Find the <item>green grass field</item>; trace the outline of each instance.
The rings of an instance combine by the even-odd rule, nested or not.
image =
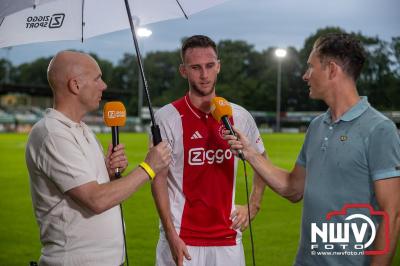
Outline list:
[[[0,134],[0,196],[0,265],[4,266],[19,265],[28,265],[29,260],[37,260],[40,254],[40,246],[38,228],[34,218],[31,202],[29,187],[29,179],[24,158],[24,151],[28,135],[20,134]],[[276,195],[267,188],[262,205],[262,209],[253,224],[256,258],[257,265],[268,265],[279,266],[292,265],[296,252],[299,235],[301,208],[301,204],[292,204]],[[128,249],[130,264],[139,266],[154,265],[155,249],[158,238],[158,216],[151,195],[149,183],[148,183],[123,204],[127,230]],[[288,169],[292,167],[299,151],[304,137],[302,134],[270,134],[264,136],[264,143],[273,162],[282,167]],[[143,134],[121,134],[120,141],[126,144],[126,149],[130,164],[130,169],[136,166],[145,156],[147,144],[147,136]],[[240,167],[237,184],[237,203],[241,204],[245,203],[245,186],[242,166]],[[248,229],[244,235],[243,239],[246,255],[247,265],[251,265],[251,253]],[[110,135],[98,135],[105,147],[110,139]],[[400,255],[398,250],[394,265],[400,265]]]

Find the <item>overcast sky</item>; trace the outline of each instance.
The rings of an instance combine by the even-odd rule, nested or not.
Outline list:
[[[151,24],[147,26],[153,33],[150,37],[139,40],[143,53],[158,50],[173,50],[179,48],[181,38],[195,34],[207,34],[216,41],[224,39],[243,40],[253,45],[260,51],[272,46],[281,47],[293,46],[297,48],[301,48],[305,39],[318,29],[328,26],[338,26],[348,31],[356,31],[368,36],[376,36],[389,42],[393,36],[400,36],[400,0],[333,0],[329,1],[317,0],[232,0],[223,4],[194,15],[189,20],[179,19]],[[89,39],[82,43],[75,41],[52,42],[19,46],[8,49],[0,49],[0,57],[9,59],[15,64],[34,60],[39,57],[53,55],[59,50],[68,49],[76,49],[95,53],[101,57],[117,63],[125,52],[133,53],[133,43],[129,30],[125,30]]]

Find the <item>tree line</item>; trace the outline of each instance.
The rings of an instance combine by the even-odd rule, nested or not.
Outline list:
[[[253,45],[241,40],[222,40],[217,44],[221,63],[221,71],[218,78],[217,89],[217,94],[245,107],[250,110],[267,111],[274,111],[276,102],[277,68],[278,64],[274,52],[276,47],[270,47],[262,51],[256,51]],[[366,95],[373,106],[380,110],[400,110],[400,37],[394,37],[388,42],[375,37],[366,36],[359,32],[353,34],[362,41],[367,53],[367,60],[357,85],[360,95]],[[328,27],[316,31],[305,40],[302,48],[298,50],[294,47],[287,47],[287,55],[282,61],[282,111],[319,111],[327,109],[323,102],[309,99],[307,84],[301,79],[307,67],[307,59],[311,51],[314,41],[321,35],[331,32],[345,32],[342,28]],[[153,105],[161,106],[174,100],[185,94],[188,86],[186,81],[179,74],[178,68],[181,62],[179,50],[150,52],[144,58],[144,67],[151,94]],[[92,54],[99,64],[103,73],[103,78],[110,89],[126,90],[132,92],[130,99],[116,99],[124,102],[130,115],[136,115],[138,102],[138,69],[135,55],[126,53],[116,65],[109,61]],[[15,66],[5,59],[0,59],[0,83],[47,85],[46,70],[51,57],[43,57],[30,62]]]

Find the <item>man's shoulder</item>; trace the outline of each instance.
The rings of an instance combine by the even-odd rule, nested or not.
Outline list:
[[[232,107],[233,115],[234,116],[246,117],[247,118],[252,117],[251,113],[246,109],[240,105],[234,103],[230,103]]]
[[[43,142],[43,140],[47,137],[48,133],[48,130],[46,129],[45,122],[45,118],[41,118],[38,122],[35,123],[30,131],[27,144],[27,147],[32,146],[40,147]]]
[[[55,139],[61,138],[71,140],[71,134],[64,129],[65,125],[62,124],[53,119],[52,119],[45,116],[39,120],[32,128],[29,135],[26,147],[27,155],[30,156],[36,156],[34,154],[39,154],[39,151],[45,146],[51,145]]]
[[[69,139],[74,136],[70,133],[70,127],[61,122],[56,119],[49,117],[45,115],[43,118],[42,118],[33,126],[31,131],[29,135],[30,139],[34,139],[36,141],[39,139],[45,140],[49,138],[50,137],[60,137]]]
[[[324,113],[320,114],[312,119],[309,124],[308,127],[308,131],[310,131],[314,128],[318,128],[323,122],[326,118],[328,112],[322,112]]]
[[[388,132],[393,131],[397,131],[396,124],[395,126],[394,122],[382,113],[371,106],[369,106],[366,110],[357,120],[358,128],[362,131],[367,135],[374,134],[378,131],[377,130],[382,132],[384,131]]]
[[[397,133],[398,131],[396,126],[394,122],[389,118],[379,111],[372,107],[371,107],[366,111],[365,123],[368,124],[368,128],[369,128],[371,133],[377,131],[375,130],[379,130],[382,132],[388,132],[392,131]]]
[[[238,104],[230,102],[231,105],[233,110],[236,110],[242,112],[248,112],[245,108]]]
[[[390,120],[389,118],[379,111],[373,107],[371,106],[370,105],[364,114],[367,120],[370,120],[370,122],[375,122],[373,123],[378,124],[384,121],[386,121]]]
[[[326,118],[327,114],[327,112],[324,112],[315,117],[311,120],[310,124],[316,124],[320,123]]]
[[[156,118],[165,120],[166,119],[171,119],[171,118],[175,112],[176,113],[177,111],[173,104],[171,103],[170,103],[163,106],[159,109],[157,110],[155,114]]]
[[[182,121],[181,116],[179,112],[173,104],[174,103],[170,103],[160,108],[155,114],[155,118],[156,122],[159,126],[165,130],[174,132],[178,131],[181,126]]]

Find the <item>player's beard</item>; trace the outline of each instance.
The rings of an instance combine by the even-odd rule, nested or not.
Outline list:
[[[215,88],[217,80],[215,80],[212,87],[209,91],[203,91],[197,87],[197,86],[194,82],[190,82],[189,81],[190,85],[191,90],[192,90],[197,94],[201,96],[208,96],[214,93],[215,92]]]

